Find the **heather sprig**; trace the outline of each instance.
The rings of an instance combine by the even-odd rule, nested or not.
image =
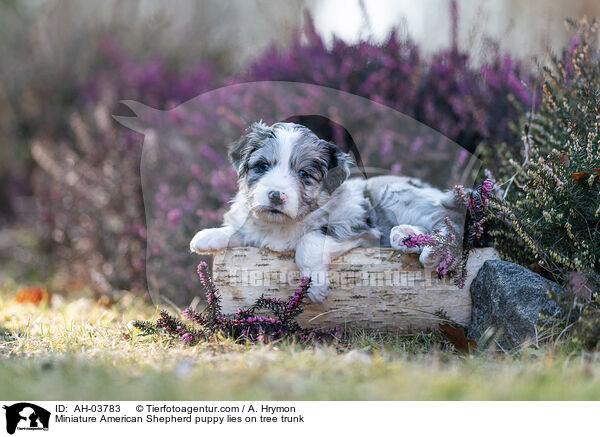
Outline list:
[[[134,321],[133,326],[141,331],[142,335],[153,335],[162,332],[168,333],[173,337],[179,338],[187,344],[194,344],[201,338],[207,337],[203,331],[195,329],[184,323],[178,320],[165,311],[161,311],[160,315],[157,321],[153,323],[145,321]]]
[[[142,332],[142,335],[152,335],[158,333],[158,331],[154,323],[145,321],[138,320],[133,322],[134,327]]]
[[[411,235],[405,238],[402,242],[403,245],[409,248],[430,246],[434,246],[438,243],[434,236],[427,234],[417,234],[415,235]]]
[[[201,283],[205,290],[207,303],[207,313],[205,318],[205,324],[218,326],[220,322],[220,315],[222,310],[221,303],[221,298],[213,282],[208,269],[208,265],[206,262],[202,262],[198,265],[197,272],[201,282]],[[196,317],[200,323],[201,318],[196,316]],[[191,318],[191,312],[188,318]]]
[[[203,340],[208,340],[217,333],[236,340],[245,340],[253,342],[267,342],[286,337],[296,337],[302,342],[333,340],[340,338],[338,327],[326,330],[302,328],[296,320],[297,316],[302,313],[310,283],[310,279],[305,277],[301,279],[298,290],[287,300],[261,296],[251,307],[238,310],[235,314],[222,314],[221,298],[208,270],[208,265],[203,261],[197,269],[200,280],[206,292],[207,306],[202,313],[189,308],[183,311],[183,317],[194,323],[198,328],[189,325],[172,316],[165,311],[161,312],[158,320],[154,323],[142,321],[134,321],[134,326],[142,331],[144,335],[153,334],[157,332],[165,332],[187,344],[191,345]],[[265,310],[271,312],[271,316],[262,315],[257,312]]]
[[[460,186],[455,186],[455,191],[457,198],[461,200],[466,208],[466,212],[463,241],[462,242],[462,255],[460,259],[460,276],[457,277],[457,282],[460,288],[464,287],[466,279],[467,271],[466,267],[470,251],[474,247],[483,241],[492,214],[490,210],[490,203],[493,199],[493,192],[497,187],[496,181],[488,174],[477,189],[467,192]]]
[[[470,250],[480,241],[484,235],[487,223],[490,218],[489,203],[496,185],[492,178],[485,178],[476,190],[467,190],[461,185],[455,186],[455,192],[458,202],[463,205],[466,210],[466,217],[464,235],[462,241],[457,237],[461,234],[452,224],[449,218],[445,217],[442,223],[442,228],[435,229],[433,234],[419,234],[406,237],[402,242],[407,248],[420,247],[433,247],[434,255],[441,260],[435,270],[439,277],[454,277],[458,288],[464,288],[467,272],[466,266]]]

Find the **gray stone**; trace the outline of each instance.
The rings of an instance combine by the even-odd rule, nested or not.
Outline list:
[[[494,339],[500,347],[506,350],[513,349],[534,338],[537,323],[541,312],[552,315],[560,315],[561,309],[553,300],[548,297],[548,285],[558,294],[562,295],[563,291],[558,285],[519,265],[509,262],[498,260],[489,260],[484,263],[471,285],[472,309],[471,321],[467,331],[470,338],[481,342],[483,335],[489,333],[495,334],[489,340]]]

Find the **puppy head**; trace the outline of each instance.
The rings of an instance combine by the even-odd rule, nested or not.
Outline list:
[[[238,174],[240,190],[244,193],[249,207],[255,217],[267,222],[283,223],[287,221],[298,221],[319,207],[319,201],[328,196],[348,178],[351,159],[349,155],[340,151],[334,144],[320,139],[306,127],[291,123],[277,123],[271,126],[259,122],[251,125],[244,136],[232,145],[229,152],[230,159]]]

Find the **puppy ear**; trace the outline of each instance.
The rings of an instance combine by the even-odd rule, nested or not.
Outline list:
[[[247,161],[251,154],[256,150],[261,147],[260,142],[265,139],[273,137],[273,132],[271,128],[261,121],[254,123],[248,128],[243,136],[232,144],[229,148],[228,154],[230,161],[238,174],[239,177],[247,171]]]
[[[246,134],[239,139],[233,143],[229,148],[228,155],[230,161],[239,176],[244,172],[242,162],[245,161],[245,151],[248,146],[248,138]]]
[[[352,162],[352,159],[350,155],[339,150],[339,148],[333,143],[322,141],[325,145],[329,158],[329,163],[326,175],[325,176],[323,184],[326,191],[331,194],[336,189],[347,180],[350,174],[350,166]]]

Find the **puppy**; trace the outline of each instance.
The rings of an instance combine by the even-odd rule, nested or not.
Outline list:
[[[352,159],[330,142],[322,140],[306,127],[291,123],[277,123],[271,126],[259,122],[251,125],[244,136],[231,146],[229,157],[238,174],[238,191],[221,227],[203,230],[197,233],[190,242],[190,251],[201,252],[238,246],[266,247],[275,251],[295,251],[295,260],[303,276],[311,276],[309,296],[313,302],[323,303],[329,292],[328,265],[333,259],[356,247],[392,247],[400,251],[420,253],[420,261],[427,268],[434,267],[439,261],[431,248],[406,248],[401,242],[410,235],[432,232],[447,217],[461,229],[459,225],[464,217],[451,192],[443,192],[413,178],[394,176],[381,176],[368,179],[349,178]]]

